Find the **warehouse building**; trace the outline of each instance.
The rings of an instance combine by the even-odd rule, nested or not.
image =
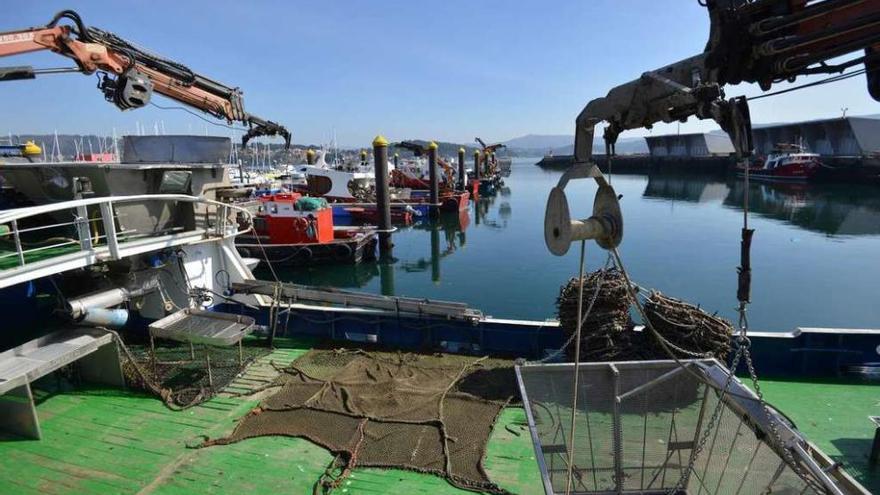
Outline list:
[[[880,153],[880,118],[876,116],[864,116],[814,120],[796,123],[753,125],[753,142],[756,154],[760,156],[767,155],[779,144],[802,144],[807,150],[828,157],[863,157]],[[645,137],[651,157],[678,157],[701,158],[731,155],[735,151],[727,135],[719,130],[709,133],[682,134]]]
[[[755,150],[758,155],[765,155],[780,143],[791,144],[802,144],[807,150],[824,156],[837,157],[861,157],[880,152],[880,119],[873,116],[867,117],[850,117],[816,120],[797,123],[764,125],[756,125],[753,129],[753,139]]]
[[[655,157],[697,157],[702,158],[716,156],[728,156],[735,152],[728,135],[721,133],[695,133],[693,134],[683,134],[652,136],[645,136],[650,156]]]

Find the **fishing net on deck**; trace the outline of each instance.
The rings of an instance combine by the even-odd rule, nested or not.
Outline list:
[[[507,493],[489,479],[482,465],[487,443],[497,416],[517,391],[511,361],[448,355],[425,355],[345,350],[313,350],[283,370],[275,383],[281,389],[243,418],[229,437],[206,441],[204,446],[232,443],[259,436],[276,435],[306,438],[334,452],[336,457],[316,486],[316,491],[334,489],[354,467],[398,468],[439,475],[461,488],[492,493]]]
[[[160,397],[172,409],[183,409],[200,404],[210,399],[239,376],[255,360],[267,354],[270,350],[264,346],[243,346],[240,352],[238,347],[193,346],[158,339],[152,352],[148,339],[131,331],[118,336],[122,351],[122,369],[128,386],[134,389],[142,390]],[[210,374],[207,364],[210,360]]]
[[[618,269],[613,268],[594,271],[585,277],[582,295],[582,312],[586,315],[581,332],[581,361],[618,361],[668,358],[668,354],[659,341],[647,332],[634,331],[634,324],[630,315],[630,301],[624,276]],[[697,306],[664,295],[654,290],[645,302],[645,311],[653,326],[667,344],[700,356],[712,356],[723,360],[729,352],[733,327],[729,322],[715,315],[707,313]],[[566,337],[570,340],[576,331],[578,312],[579,279],[575,277],[562,286],[557,302],[560,325]],[[574,355],[574,345],[568,345],[567,350],[570,358]]]

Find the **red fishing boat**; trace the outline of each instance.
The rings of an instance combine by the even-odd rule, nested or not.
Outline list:
[[[354,221],[360,223],[368,223],[377,224],[379,220],[378,210],[376,206],[371,206],[359,207],[347,207],[346,210]],[[393,224],[411,225],[413,221],[415,214],[419,212],[408,206],[402,207],[398,207],[392,204],[391,211],[391,220]]]
[[[757,160],[749,168],[749,177],[756,179],[787,181],[806,181],[812,178],[821,168],[820,154],[806,152],[802,145],[792,144],[779,144],[766,158]],[[743,176],[746,168],[739,166],[737,172],[738,176]]]
[[[279,265],[302,265],[326,263],[356,263],[368,259],[374,259],[377,236],[373,227],[334,227],[332,209],[323,198],[308,197],[295,193],[282,193],[259,198],[260,205],[253,221],[254,232],[239,236],[235,245],[242,256],[258,258]]]

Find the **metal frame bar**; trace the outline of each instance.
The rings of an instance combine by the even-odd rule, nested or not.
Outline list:
[[[622,451],[622,427],[621,408],[620,387],[620,372],[613,362],[608,364],[612,373],[614,401],[613,406],[612,428],[613,434],[614,475],[615,489],[617,493],[622,493],[624,489],[624,485]]]
[[[442,317],[450,319],[461,319],[475,321],[482,319],[483,315],[479,310],[472,309],[463,303],[393,296],[386,296],[369,294],[332,289],[317,289],[310,287],[286,283],[281,285],[281,292],[278,297],[300,301],[308,301],[387,310],[391,310],[402,315],[421,317]],[[231,284],[234,292],[244,294],[256,294],[270,297],[275,295],[275,283],[270,283],[258,281],[244,281]]]
[[[228,216],[233,210],[241,212],[251,218],[251,213],[246,209],[201,197],[175,194],[142,195],[90,198],[0,211],[0,225],[9,224],[15,241],[15,253],[0,255],[0,259],[17,255],[19,267],[0,271],[0,288],[35,279],[53,273],[82,267],[108,259],[114,260],[164,247],[199,242],[215,235],[222,238],[233,237],[244,232],[239,230],[234,232],[229,229]],[[139,203],[148,201],[201,204],[215,207],[214,216],[221,215],[220,221],[216,222],[216,231],[201,230],[156,236],[169,230],[137,234],[138,239],[120,240],[118,234],[126,232],[116,228],[115,204]],[[18,220],[65,210],[73,210],[77,212],[76,220],[68,224],[52,224],[48,226],[28,228],[29,231],[65,225],[76,225],[78,241],[24,250],[18,226]],[[46,259],[27,262],[25,254],[56,247],[78,244],[82,247],[79,252],[62,254]],[[103,222],[105,243],[101,246],[95,246],[90,233],[85,227],[93,221]],[[101,218],[89,219],[87,215],[89,206],[99,206]],[[181,226],[171,230],[182,230]],[[207,215],[210,208],[204,208]]]
[[[542,477],[545,494],[550,495],[555,494],[551,480],[543,473],[548,473],[546,461],[541,446],[541,442],[534,427],[529,428],[536,457]],[[531,410],[530,405],[521,372],[521,366],[514,367],[518,385],[529,425],[531,426],[535,425],[535,420]]]

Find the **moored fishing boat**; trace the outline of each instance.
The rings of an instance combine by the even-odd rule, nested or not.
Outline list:
[[[326,263],[357,263],[375,258],[376,234],[374,229],[366,228],[334,227],[333,210],[324,199],[308,197],[297,193],[282,193],[260,197],[252,232],[239,236],[236,245],[242,256],[258,258],[277,265],[304,265]]]
[[[779,144],[773,151],[764,158],[760,158],[752,165],[748,165],[749,178],[778,181],[807,181],[814,177],[822,166],[819,154],[807,152],[802,146],[795,144]],[[745,167],[741,165],[737,167],[737,175],[742,177],[745,173]]]

